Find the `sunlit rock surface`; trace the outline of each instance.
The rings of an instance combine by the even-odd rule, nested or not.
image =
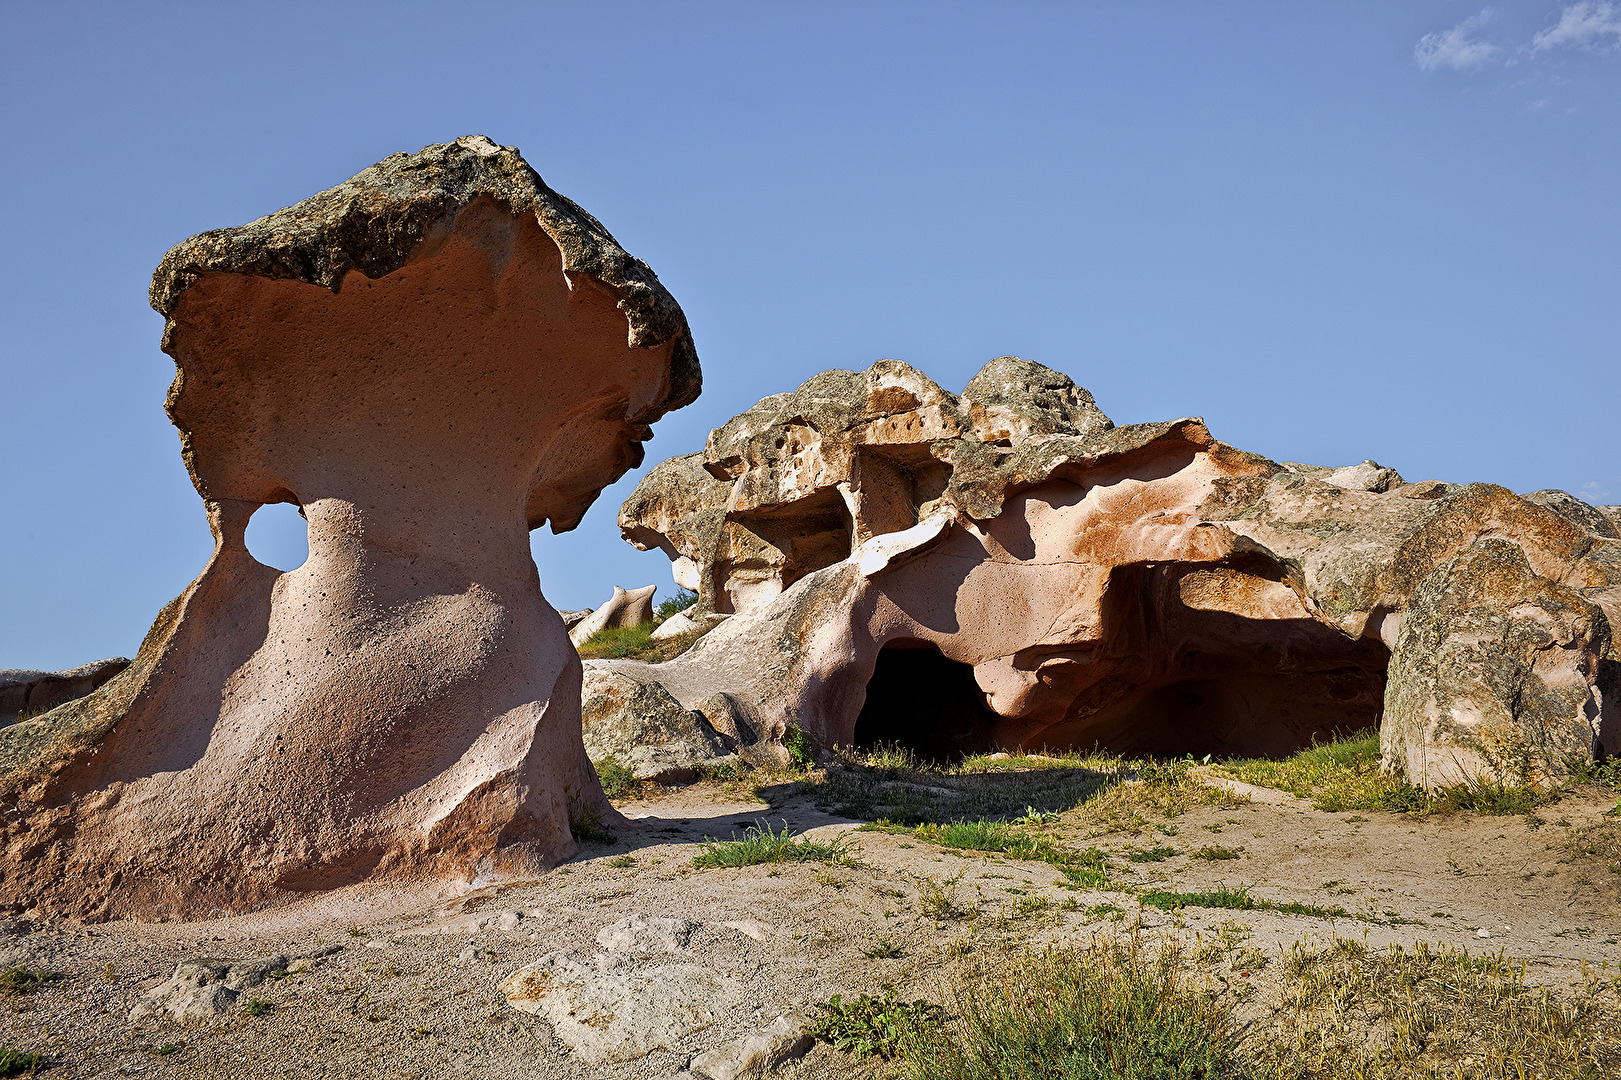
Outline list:
[[[770,739],[796,725],[825,746],[900,742],[932,758],[996,748],[1103,747],[1134,753],[1284,754],[1319,738],[1381,724],[1388,762],[1429,787],[1491,772],[1559,776],[1572,760],[1621,750],[1617,651],[1608,626],[1621,615],[1621,542],[1613,518],[1561,491],[1521,496],[1488,484],[1411,483],[1374,460],[1340,468],[1277,463],[1218,442],[1198,418],[1116,427],[1069,378],[1043,366],[1004,356],[992,362],[956,397],[904,363],[882,360],[864,372],[825,371],[791,393],[774,395],[712,432],[704,452],[670,459],[650,472],[623,506],[619,523],[628,541],[669,555],[677,582],[700,593],[697,609],[732,616],[683,655],[658,666],[593,660],[591,672],[660,685],[689,710],[722,692]],[[1475,573],[1481,544],[1512,547],[1524,572]],[[1449,641],[1468,662],[1425,663]],[[1464,648],[1490,629],[1501,641]],[[1410,609],[1429,632],[1404,625]],[[1512,679],[1490,674],[1512,659]]]

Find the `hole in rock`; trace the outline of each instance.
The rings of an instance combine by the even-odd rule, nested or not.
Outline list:
[[[273,503],[261,506],[250,516],[245,535],[245,542],[250,554],[262,564],[284,572],[298,569],[308,558],[308,527],[299,507],[291,503]]]
[[[988,708],[970,665],[950,660],[929,643],[908,639],[888,642],[879,653],[873,675],[866,686],[866,700],[854,727],[855,748],[867,751],[877,746],[896,744],[913,752],[920,761],[949,762],[994,748],[993,727],[997,715]]]

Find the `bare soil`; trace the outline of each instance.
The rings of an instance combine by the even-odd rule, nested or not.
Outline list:
[[[747,785],[705,783],[620,804],[635,824],[611,844],[586,844],[576,858],[541,880],[435,899],[351,893],[259,915],[199,923],[78,925],[37,915],[11,921],[0,939],[0,965],[45,968],[61,978],[0,999],[0,1045],[48,1054],[50,1077],[663,1078],[680,1074],[692,1056],[832,996],[897,987],[902,997],[949,1002],[952,982],[1007,963],[1021,951],[1139,928],[1148,936],[1242,944],[1212,976],[1242,1000],[1287,977],[1275,958],[1295,942],[1444,943],[1522,960],[1528,982],[1558,988],[1579,986],[1586,973],[1621,968],[1621,899],[1612,860],[1614,795],[1573,794],[1529,817],[1328,813],[1283,792],[1244,788],[1225,806],[1199,806],[1170,820],[1151,816],[1143,831],[1092,835],[1074,811],[1042,831],[1077,850],[1096,844],[1109,855],[1110,888],[1077,889],[1049,864],[948,849],[908,834],[858,830],[860,823],[819,811],[794,783],[764,789],[776,804],[761,802]],[[704,923],[684,958],[741,981],[749,999],[722,1023],[695,1033],[679,1046],[621,1065],[586,1066],[573,1059],[545,1020],[511,1009],[498,985],[520,966],[554,949],[593,953],[598,929],[630,913],[687,918]],[[129,1021],[130,1008],[182,960],[206,956],[236,960],[303,952],[334,942],[344,949],[308,969],[243,993],[239,1005],[209,1025]],[[846,832],[857,868],[810,863],[693,870],[704,837],[726,838],[761,820],[819,837]],[[1255,898],[1347,911],[1335,918],[1191,907],[1169,912],[1139,905],[1142,889],[1197,891],[1246,885]],[[820,1044],[783,1074],[804,1079],[879,1075],[880,1063],[857,1061]],[[929,881],[956,895],[958,917],[926,918],[920,900]],[[478,924],[504,912],[522,913],[514,928]],[[867,956],[881,941],[900,947],[893,959]],[[1200,859],[1200,851],[1227,849],[1238,857]],[[243,1007],[251,998],[269,1006],[257,1016]]]

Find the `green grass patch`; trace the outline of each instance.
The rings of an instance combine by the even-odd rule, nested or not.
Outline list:
[[[631,770],[618,760],[615,755],[610,754],[593,764],[605,795],[610,799],[625,799],[639,792],[640,785]]]
[[[1179,855],[1177,849],[1163,845],[1152,848],[1132,850],[1128,852],[1127,857],[1129,861],[1137,863],[1147,863],[1160,862]]]
[[[1370,729],[1311,746],[1281,760],[1250,759],[1230,761],[1216,767],[1223,774],[1246,783],[1286,791],[1312,801],[1314,807],[1323,811],[1372,810],[1421,813],[1467,811],[1488,815],[1522,815],[1550,800],[1552,793],[1525,780],[1509,781],[1485,777],[1443,788],[1431,794],[1399,777],[1382,772],[1378,730]],[[1599,765],[1572,774],[1594,779],[1611,774]]]
[[[660,663],[683,653],[712,627],[705,627],[688,633],[657,640],[652,637],[656,624],[644,623],[634,627],[607,627],[594,634],[577,648],[582,659],[630,659],[650,663]]]
[[[1151,890],[1140,893],[1137,897],[1142,906],[1171,911],[1189,907],[1242,910],[1268,911],[1319,918],[1353,918],[1352,914],[1341,906],[1325,907],[1297,902],[1276,902],[1252,897],[1247,887],[1234,890],[1223,884],[1212,891],[1190,892]]]
[[[1240,1030],[1225,1007],[1181,974],[1178,963],[1152,960],[1106,942],[1082,951],[1053,950],[1024,959],[997,975],[982,974],[959,985],[954,1002],[956,1018],[945,1031],[909,1034],[901,1039],[901,1075],[917,1080],[1215,1080],[1246,1075],[1237,1057]]]
[[[863,994],[847,1002],[837,993],[826,1002],[817,1006],[821,1014],[806,1027],[806,1033],[816,1039],[831,1044],[833,1048],[860,1057],[894,1058],[905,1042],[930,1038],[941,1025],[945,1015],[938,1006],[921,999],[909,1002],[899,1000],[893,987],[886,987],[882,998]]]
[[[693,859],[692,865],[697,869],[739,867],[768,863],[801,862],[823,862],[854,867],[856,863],[841,837],[829,842],[822,842],[794,836],[785,824],[780,832],[773,831],[769,823],[763,822],[746,830],[743,839],[726,841],[704,840],[702,852]]]
[[[1239,859],[1242,855],[1242,849],[1235,849],[1220,845],[1211,845],[1202,847],[1191,852],[1193,857],[1207,861],[1217,861]]]

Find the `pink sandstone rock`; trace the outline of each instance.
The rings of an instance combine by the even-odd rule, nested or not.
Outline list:
[[[582,748],[579,659],[540,588],[527,534],[548,520],[556,531],[572,528],[602,488],[640,461],[652,421],[697,397],[700,375],[683,314],[646,265],[625,254],[596,220],[548,188],[514,149],[474,136],[387,159],[340,186],[244,227],[201,234],[167,254],[151,287],[177,373],[167,404],[217,543],[204,573],[162,613],[129,670],[83,701],[0,733],[8,803],[0,900],[96,917],[166,917],[242,911],[369,878],[473,884],[536,874],[575,851],[570,820],[616,821]],[[273,501],[296,503],[309,521],[309,561],[285,574],[255,562],[242,540],[253,511]]]
[[[1285,754],[1318,738],[1380,724],[1388,763],[1429,787],[1502,770],[1500,746],[1526,748],[1532,773],[1556,778],[1572,759],[1621,752],[1621,654],[1609,630],[1621,613],[1621,543],[1607,516],[1559,491],[1521,497],[1493,485],[1411,484],[1371,460],[1341,469],[1276,463],[1217,442],[1199,419],[1115,427],[1065,375],[1007,356],[991,362],[957,398],[899,361],[818,375],[793,392],[769,397],[713,432],[704,453],[671,459],[652,469],[621,509],[620,526],[630,543],[663,550],[700,600],[693,614],[732,613],[685,654],[660,665],[598,660],[587,663],[586,697],[653,682],[727,738],[750,731],[774,740],[795,725],[825,746],[901,741],[928,758],[1001,748],[1102,747],[1133,753]],[[1511,544],[1519,559],[1469,555],[1496,537]],[[1422,654],[1450,640],[1450,664],[1425,666]],[[1502,640],[1481,644],[1481,626],[1499,627]],[[1433,632],[1408,632],[1409,612]]]

